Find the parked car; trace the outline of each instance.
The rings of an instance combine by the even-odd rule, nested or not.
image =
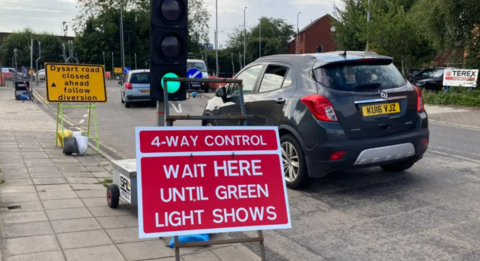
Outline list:
[[[427,149],[429,138],[428,119],[420,90],[406,81],[394,65],[392,58],[367,52],[333,52],[297,55],[278,55],[261,58],[245,67],[235,78],[243,80],[244,96],[248,118],[248,125],[263,126],[278,126],[280,136],[286,185],[295,190],[307,184],[310,177],[322,177],[333,172],[357,168],[380,166],[386,171],[397,172],[407,170],[422,158]],[[238,89],[236,85],[230,84],[218,89],[214,97],[207,102],[203,115],[240,115]],[[204,126],[238,125],[237,121],[212,121],[203,121]]]
[[[38,76],[39,80],[45,80],[45,71],[46,70],[42,69],[38,71]]]
[[[128,72],[126,76],[124,81],[119,81],[119,84],[122,85],[121,94],[121,101],[125,106],[127,108],[131,107],[131,103],[140,102],[150,102],[150,70],[133,70]]]
[[[416,86],[423,88],[427,90],[435,91],[439,91],[442,90],[443,86],[444,70],[449,68],[445,68],[439,67],[437,68],[433,68],[424,70],[420,73],[415,76],[410,77],[409,81]]]
[[[415,77],[422,73],[425,69],[411,69],[408,73],[408,77],[409,81],[412,77]]]
[[[208,79],[209,77],[206,64],[203,60],[199,60],[189,59],[187,61],[187,71],[193,68],[199,69],[201,71],[203,80],[204,79]],[[208,83],[190,83],[190,89],[202,90],[206,93],[208,93],[210,88]]]

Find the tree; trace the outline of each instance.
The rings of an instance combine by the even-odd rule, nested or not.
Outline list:
[[[391,56],[394,58],[396,64],[401,70],[404,75],[407,75],[408,70],[416,67],[420,67],[423,63],[430,61],[434,56],[436,52],[424,35],[420,33],[419,28],[411,15],[409,15],[403,6],[396,5],[393,1],[379,1],[375,3],[371,3],[370,10],[371,8],[372,21],[366,25],[366,29],[364,33],[360,34],[360,38],[369,41],[371,49],[380,53]]]
[[[413,68],[420,67],[434,57],[436,50],[427,37],[422,31],[417,21],[414,10],[418,0],[381,0],[371,1],[370,6],[366,0],[344,0],[345,5],[345,9],[336,8],[337,21],[333,21],[336,27],[335,38],[341,49],[356,50],[364,50],[368,41],[370,50],[385,55],[393,57],[396,65],[405,76],[408,70]],[[367,23],[367,11],[370,10],[371,16],[371,21]]]
[[[246,36],[247,41],[246,46],[246,51],[247,55],[246,59],[248,63],[253,61],[259,57],[260,34],[260,22],[262,34],[261,40],[262,52],[262,56],[286,53],[288,53],[288,44],[295,34],[294,28],[292,24],[290,24],[284,19],[268,17],[261,17],[259,23],[252,27],[247,29]],[[229,54],[233,52],[234,54],[243,53],[244,35],[244,28],[239,26],[229,35],[227,42],[227,49]]]
[[[13,51],[16,47],[18,51],[17,62],[18,66],[23,66],[30,67],[30,49],[31,39],[41,41],[42,57],[39,63],[50,62],[61,62],[62,48],[62,42],[60,38],[51,34],[47,33],[36,34],[30,29],[27,28],[22,31],[12,33],[6,38],[2,42],[0,46],[0,63],[5,66],[13,66],[12,61]]]

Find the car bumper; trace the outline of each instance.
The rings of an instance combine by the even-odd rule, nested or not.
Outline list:
[[[140,96],[132,95],[127,95],[126,98],[128,102],[149,102],[151,101],[150,96],[146,96],[144,95]]]
[[[417,161],[421,159],[428,148],[429,134],[428,128],[422,128],[422,129],[398,135],[372,139],[339,141],[319,144],[310,150],[305,150],[306,161],[308,168],[309,177],[322,177],[331,172],[339,171],[358,168],[362,168],[385,165],[403,161],[412,160]],[[344,157],[340,160],[329,160],[332,154],[339,151],[345,151]],[[427,139],[427,143],[423,142]]]

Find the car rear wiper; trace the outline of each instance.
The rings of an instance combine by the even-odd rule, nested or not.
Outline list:
[[[378,89],[382,84],[383,83],[366,83],[368,84],[364,84],[356,85],[354,88],[355,91],[374,91]]]

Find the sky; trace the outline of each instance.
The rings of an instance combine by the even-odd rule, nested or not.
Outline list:
[[[334,9],[334,5],[342,6],[341,0],[245,0],[241,1],[237,0],[218,0],[218,6],[219,41],[220,47],[224,46],[229,33],[237,26],[243,26],[244,20],[244,8],[247,7],[246,12],[246,23],[247,27],[258,23],[258,19],[262,16],[282,18],[297,27],[297,14],[301,12],[299,19],[299,26],[300,30],[314,20],[328,13],[333,15]],[[74,36],[73,27],[73,20],[78,12],[76,0],[0,0],[0,32],[9,32],[21,30],[27,26],[37,32],[50,32],[59,36],[62,32],[62,22],[66,21],[69,25],[67,36]],[[214,43],[214,31],[216,23],[215,14],[215,0],[203,0],[210,14],[209,30],[210,42]]]

